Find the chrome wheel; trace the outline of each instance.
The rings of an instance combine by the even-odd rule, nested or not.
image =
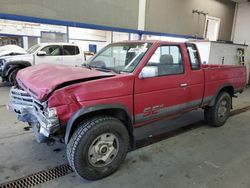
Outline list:
[[[219,120],[222,120],[227,116],[228,110],[229,109],[228,106],[229,105],[227,100],[225,98],[224,101],[223,99],[219,105],[218,110],[218,116]]]
[[[106,133],[97,137],[91,144],[88,151],[88,159],[91,165],[92,165],[95,167],[103,167],[111,163],[115,158],[119,150],[119,143],[118,139],[114,134],[110,133]]]

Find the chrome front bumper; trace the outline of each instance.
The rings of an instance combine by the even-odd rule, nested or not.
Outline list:
[[[49,117],[46,112],[46,107],[39,101],[35,99],[26,92],[22,90],[15,87],[12,87],[10,91],[10,101],[8,105],[7,106],[8,110],[15,112],[18,114],[18,118],[20,121],[27,122],[32,125],[32,124],[39,125],[38,129],[39,133],[45,136],[46,137],[48,137],[52,134],[60,130],[60,126],[57,116]]]

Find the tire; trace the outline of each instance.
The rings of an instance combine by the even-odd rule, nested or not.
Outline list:
[[[232,104],[232,99],[229,93],[225,92],[221,92],[223,93],[220,93],[216,100],[216,102],[214,106],[210,107],[206,107],[204,113],[205,119],[209,125],[216,127],[218,127],[223,126],[229,117]]]
[[[89,180],[95,180],[103,178],[111,174],[116,171],[124,160],[126,156],[128,150],[129,144],[129,136],[128,132],[126,128],[121,121],[115,118],[108,116],[98,116],[93,118],[89,119],[85,122],[79,124],[78,127],[71,138],[67,146],[67,157],[70,165],[79,177]],[[107,161],[97,159],[100,155],[104,155]],[[104,139],[111,139],[108,141]],[[107,153],[112,152],[109,154]]]
[[[16,77],[18,71],[22,69],[15,69],[11,72],[10,73],[8,77],[8,80],[11,85],[13,86],[17,84]]]

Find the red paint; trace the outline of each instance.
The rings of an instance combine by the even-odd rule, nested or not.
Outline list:
[[[78,67],[72,67],[64,65],[55,65],[41,64],[35,66],[29,67],[18,72],[17,78],[19,85],[23,85],[31,90],[32,91],[28,91],[30,94],[35,96],[38,100],[43,100],[45,96],[52,92],[56,87],[63,83],[80,79],[90,79],[95,77],[112,76],[112,74],[103,72],[97,71],[93,69],[91,70],[86,68]],[[34,92],[37,94],[38,95],[34,95]]]
[[[48,101],[49,107],[56,107],[61,124],[65,124],[69,119],[78,109],[103,104],[121,104],[128,108],[131,117],[135,118],[136,115],[145,113],[145,109],[150,107],[150,114],[157,112],[162,108],[151,111],[156,106],[169,107],[189,103],[187,102],[196,101],[197,105],[187,109],[177,112],[177,115],[189,110],[195,109],[205,105],[202,101],[205,98],[215,96],[218,89],[225,84],[233,86],[234,90],[243,90],[246,84],[246,68],[242,66],[210,65],[201,65],[201,70],[191,70],[189,59],[185,43],[173,43],[157,41],[151,41],[153,44],[141,61],[136,70],[132,73],[127,74],[105,73],[96,70],[79,67],[74,68],[60,65],[44,65],[33,66],[19,71],[17,78],[20,85],[27,87],[37,94],[36,98],[43,101],[50,94]],[[181,48],[185,66],[185,74],[165,76],[143,79],[139,79],[139,74],[157,47],[164,44],[178,44]],[[55,90],[62,83],[75,80],[101,77],[111,75],[111,77],[103,78],[74,84]],[[134,126],[138,126],[143,125],[147,121],[134,124]],[[187,83],[188,87],[179,87],[183,83]],[[147,120],[148,123],[154,120]],[[28,91],[33,96],[32,92]]]

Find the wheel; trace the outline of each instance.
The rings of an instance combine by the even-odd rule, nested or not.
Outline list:
[[[206,107],[204,113],[205,119],[208,123],[210,125],[215,127],[219,127],[223,125],[229,117],[232,104],[232,100],[230,95],[226,92],[222,92],[217,98],[215,105],[211,107]]]
[[[67,146],[67,157],[70,165],[76,173],[76,174],[85,179],[90,180],[95,180],[100,179],[109,175],[116,171],[124,160],[126,156],[128,150],[129,144],[129,137],[128,132],[126,128],[121,121],[115,118],[108,116],[98,116],[93,118],[92,118],[83,123],[80,123],[79,126],[73,134]]]
[[[13,86],[17,84],[16,78],[17,72],[21,69],[15,69],[9,74],[8,79],[9,83]]]

